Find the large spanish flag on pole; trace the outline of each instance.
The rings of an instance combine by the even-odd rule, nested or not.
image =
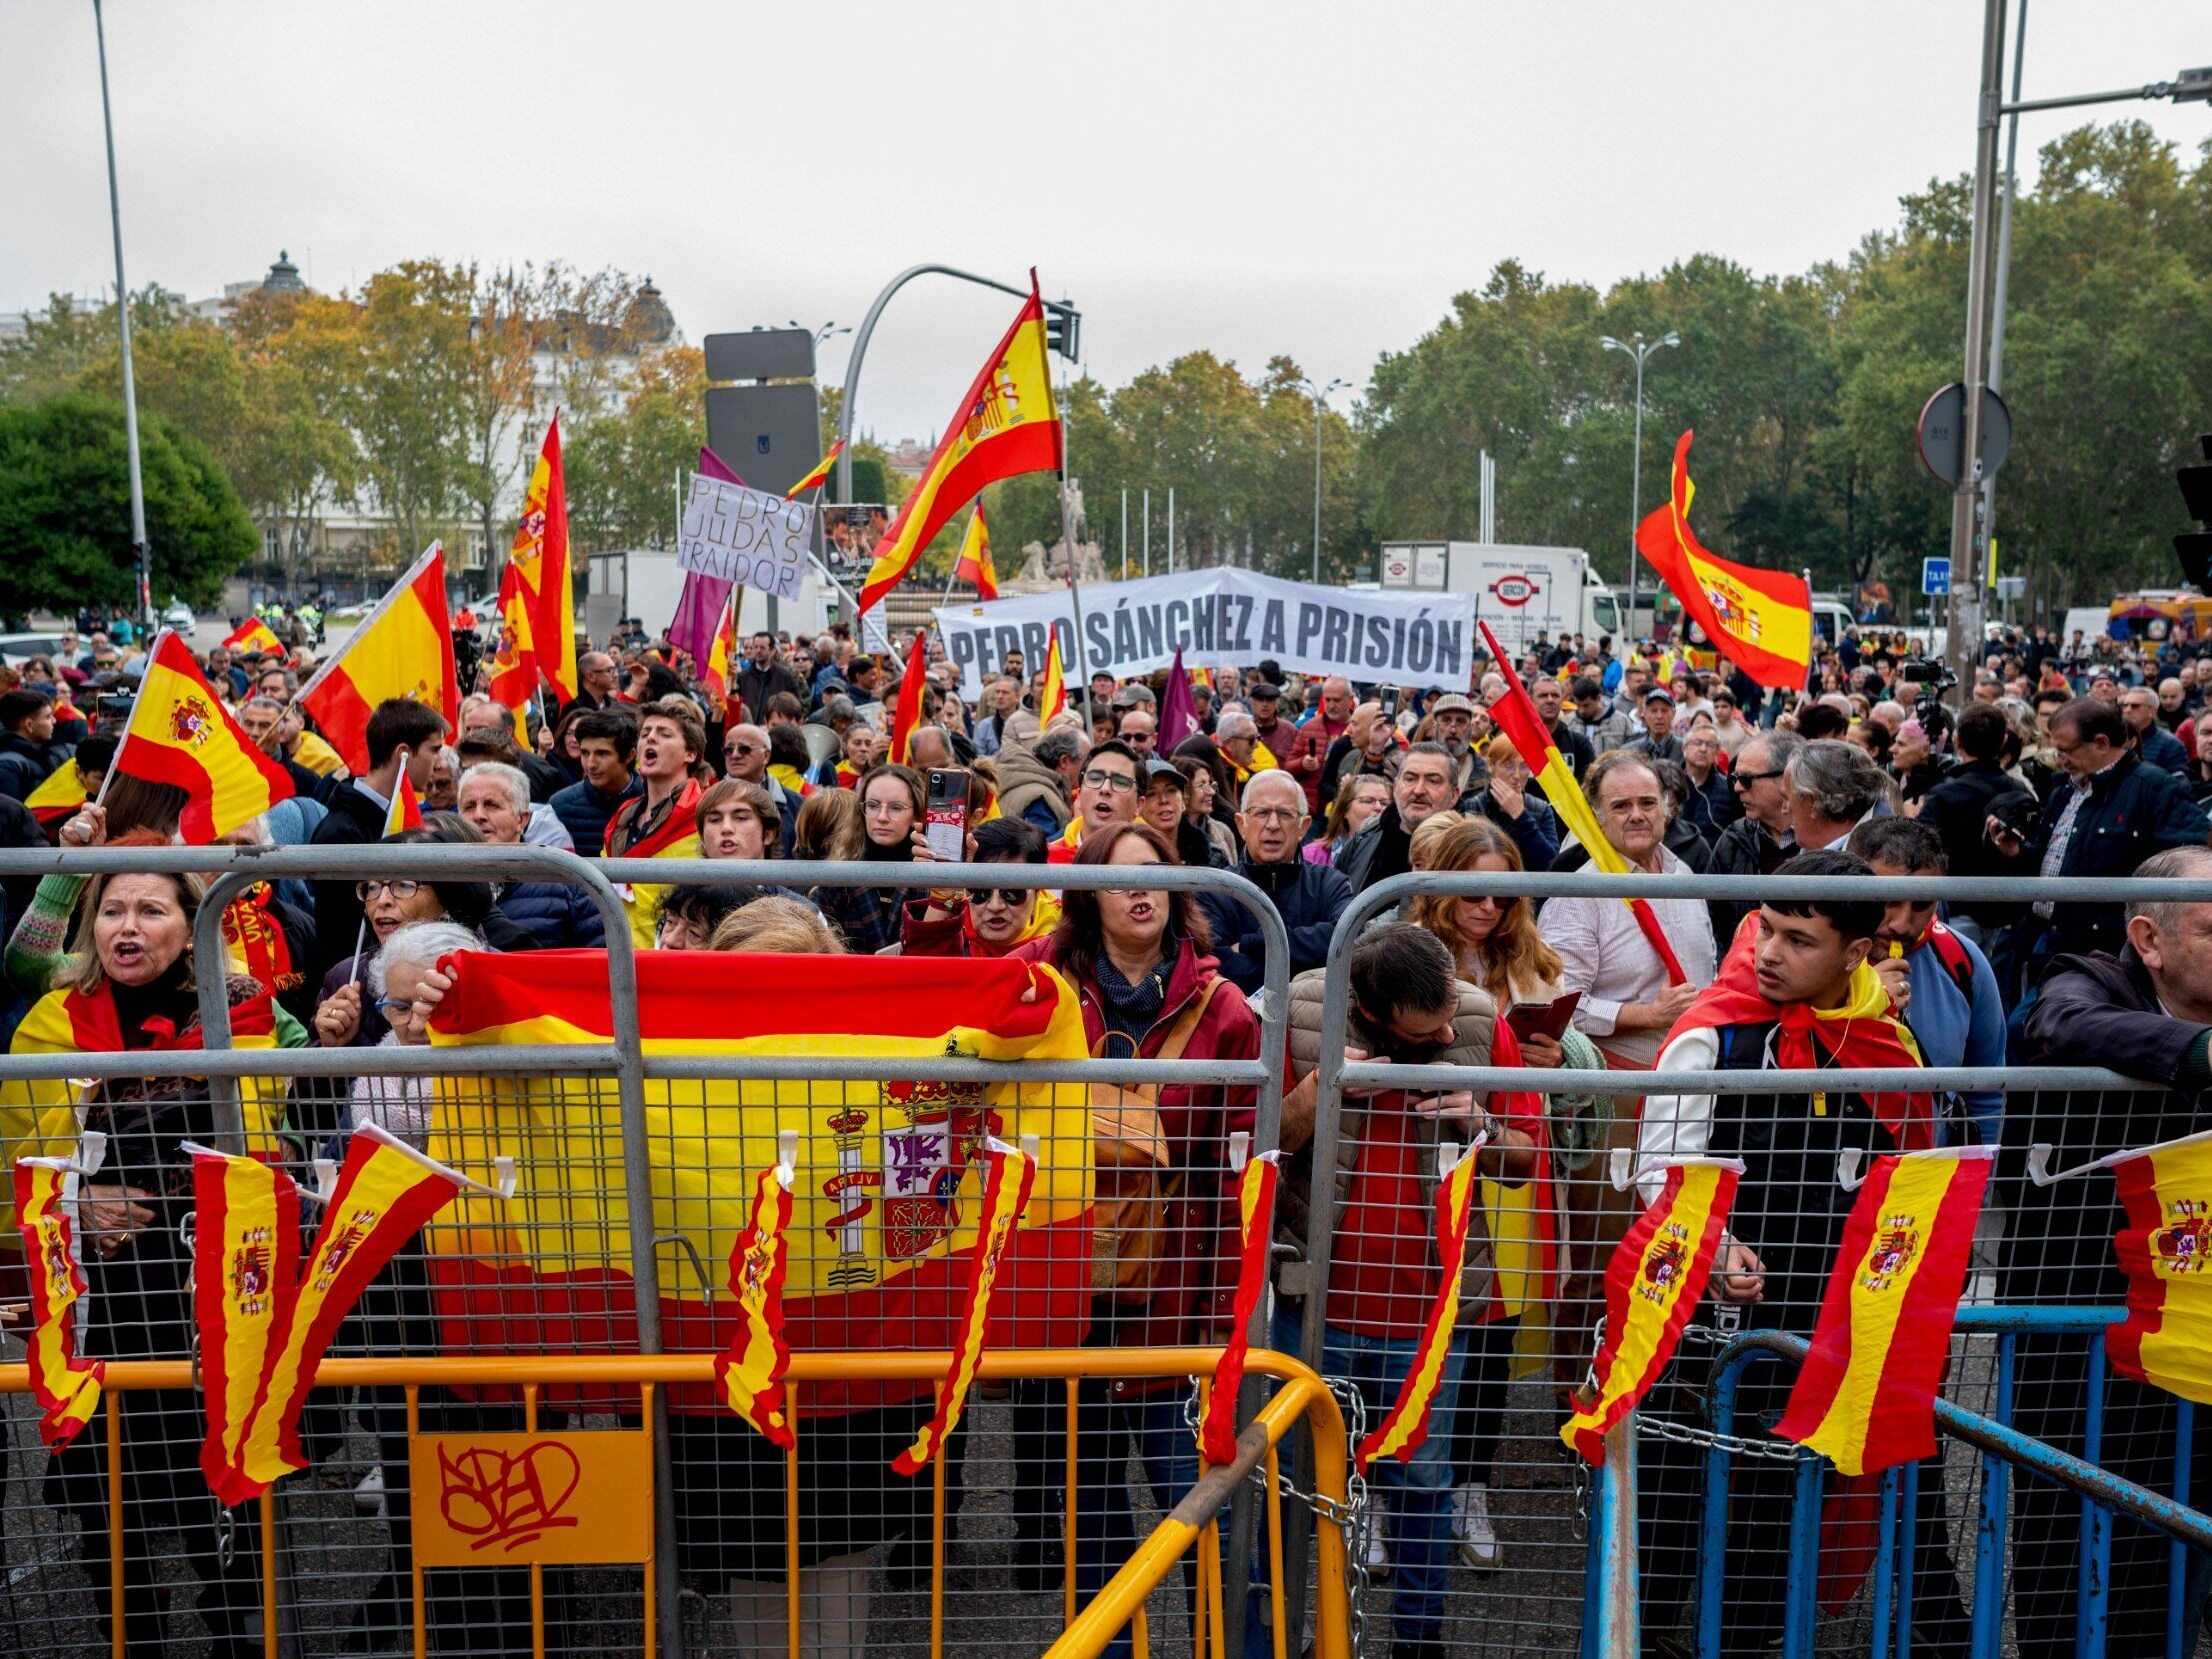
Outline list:
[[[2128,1281],[2127,1318],[2109,1331],[2108,1351],[2116,1370],[2198,1404],[2212,1404],[2212,1131],[2122,1153],[2089,1167],[2111,1167],[2126,1221],[2115,1239],[2116,1258]]]
[[[912,737],[921,724],[927,679],[927,628],[918,628],[915,632],[894,708],[890,747],[891,761],[905,766]]]
[[[521,519],[510,552],[510,564],[519,570],[531,622],[533,648],[539,670],[564,704],[577,695],[575,611],[561,446],[557,410],[549,424],[526,490]]]
[[[335,656],[324,662],[296,697],[356,777],[370,771],[365,727],[377,704],[391,698],[409,698],[439,709],[450,727],[457,724],[460,698],[453,651],[442,544],[433,543],[356,628]]]
[[[1032,290],[1005,336],[968,391],[922,475],[875,549],[875,561],[862,587],[857,606],[863,615],[908,573],[940,529],[989,484],[1028,473],[1059,470],[1063,463],[1063,435],[1055,405],[1048,361],[1043,308],[1032,271]]]
[[[172,632],[164,630],[153,644],[138,694],[108,773],[178,786],[188,793],[178,824],[183,841],[203,846],[245,824],[294,792],[289,775],[248,737],[203,676],[186,645]]]
[[[1856,1477],[1936,1454],[1933,1407],[1949,1355],[1950,1339],[1995,1148],[1979,1145],[1880,1157],[1862,1186],[1844,1232],[1811,1345],[1775,1434],[1826,1455],[1846,1475]]]
[[[1636,546],[1719,650],[1763,686],[1799,691],[1807,684],[1813,631],[1809,586],[1801,575],[1742,565],[1718,557],[1702,547],[1687,523],[1694,492],[1686,464],[1693,433],[1686,430],[1677,441],[1669,502],[1647,516],[1637,530]]]
[[[1361,1441],[1354,1454],[1361,1473],[1379,1456],[1408,1464],[1425,1441],[1456,1325],[1476,1191],[1479,1140],[1464,1148],[1438,1185],[1436,1200],[1436,1251],[1441,1275],[1428,1318],[1399,1393],[1381,1424]]]
[[[1596,1390],[1560,1430],[1565,1443],[1594,1466],[1603,1465],[1605,1435],[1638,1404],[1670,1360],[1705,1288],[1744,1164],[1734,1159],[1683,1159],[1670,1163],[1661,1192],[1616,1245],[1606,1272],[1605,1335],[1594,1362]]]
[[[33,1157],[18,1160],[12,1173],[15,1208],[23,1242],[31,1315],[25,1348],[32,1397],[43,1410],[39,1434],[48,1448],[59,1448],[74,1440],[96,1408],[103,1389],[104,1362],[82,1358],[76,1340],[76,1312],[88,1293],[72,1222],[79,1186],[78,1170],[70,1159]]]
[[[193,1271],[194,1318],[199,1331],[205,1424],[200,1466],[214,1496],[224,1505],[237,1505],[256,1494],[239,1469],[244,1435],[267,1367],[279,1312],[297,1285],[300,1248],[300,1198],[294,1182],[282,1171],[259,1159],[231,1156],[186,1143],[192,1161],[194,1204]]]
[[[1611,875],[1630,875],[1632,867],[1607,839],[1570,768],[1551,737],[1504,649],[1486,624],[1478,622],[1482,636],[1506,686],[1506,694],[1489,709],[1496,725],[1510,739],[1542,788],[1546,801],[1589,854],[1592,869]],[[1671,985],[1684,984],[1687,978],[1649,903],[1639,896],[1624,899],[1643,935],[1665,966]]]
[[[510,560],[501,576],[497,600],[501,626],[499,642],[488,665],[485,687],[492,699],[510,711],[518,743],[527,745],[527,730],[523,711],[538,694],[540,677],[527,598],[516,563]]]

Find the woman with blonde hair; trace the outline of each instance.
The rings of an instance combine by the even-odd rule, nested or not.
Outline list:
[[[829,788],[816,790],[802,801],[796,820],[792,858],[802,861],[841,861],[858,859],[863,835],[860,797],[853,789]]]
[[[845,944],[815,906],[797,896],[768,896],[756,899],[724,918],[714,929],[707,948],[713,951],[794,954],[848,954]]]

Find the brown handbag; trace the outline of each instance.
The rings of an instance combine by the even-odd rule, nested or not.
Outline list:
[[[1093,1293],[1127,1303],[1141,1303],[1151,1295],[1166,1257],[1169,1212],[1183,1192],[1188,1172],[1165,1172],[1170,1159],[1154,1085],[1092,1084],[1090,1095],[1095,1177],[1091,1286]],[[1176,1019],[1152,1060],[1182,1059],[1221,981],[1217,976]]]

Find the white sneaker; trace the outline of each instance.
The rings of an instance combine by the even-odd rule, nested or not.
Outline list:
[[[1381,1516],[1371,1499],[1361,1542],[1364,1564],[1370,1579],[1378,1582],[1389,1578],[1394,1570],[1384,1539]]]
[[[1486,1483],[1473,1483],[1459,1490],[1455,1507],[1454,1534],[1460,1540],[1458,1553],[1463,1564],[1474,1570],[1492,1570],[1499,1564],[1500,1550],[1488,1508],[1488,1491]]]

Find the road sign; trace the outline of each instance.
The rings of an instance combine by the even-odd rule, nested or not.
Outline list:
[[[1946,557],[1929,557],[1923,559],[1921,592],[1925,596],[1947,596],[1950,590],[1951,560]]]
[[[1995,583],[1996,590],[1999,600],[2009,602],[2016,601],[2024,597],[2027,585],[2025,576],[2000,576]]]
[[[1917,427],[1918,450],[1926,468],[1941,481],[1955,487],[1961,478],[1965,417],[1965,385],[1955,381],[1937,391],[1924,406]],[[2008,452],[2012,435],[2010,411],[1995,389],[1984,393],[1984,414],[1980,448],[1981,476],[1988,479],[2000,468]]]

